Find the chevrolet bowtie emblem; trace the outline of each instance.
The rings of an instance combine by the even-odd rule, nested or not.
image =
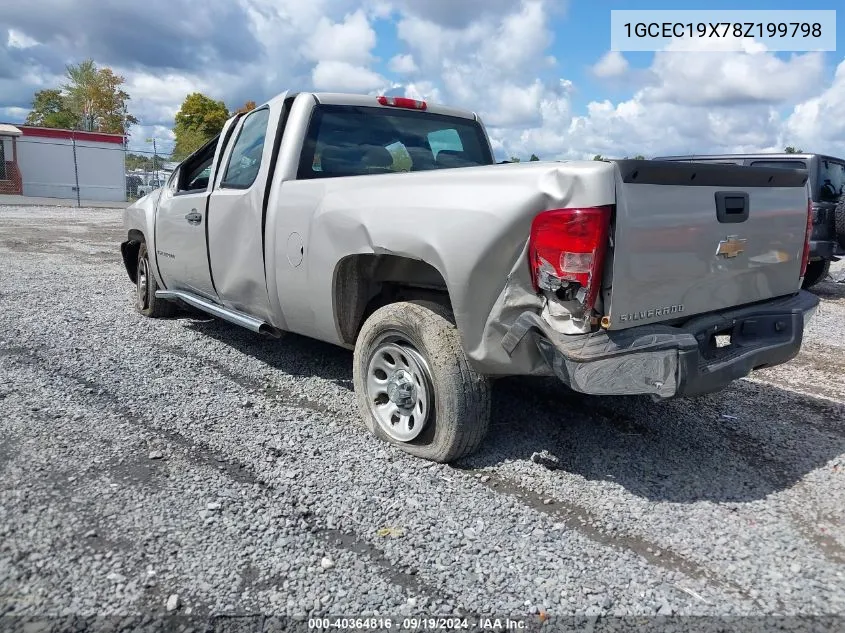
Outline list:
[[[726,258],[734,258],[745,250],[746,239],[741,239],[736,236],[728,236],[727,239],[720,241],[716,252],[716,256],[722,256]]]

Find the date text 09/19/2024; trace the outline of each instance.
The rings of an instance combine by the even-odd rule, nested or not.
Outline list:
[[[308,620],[308,629],[316,631],[343,630],[400,631],[454,630],[461,631],[503,631],[524,630],[528,627],[526,621],[521,619],[484,617],[480,618],[450,617],[406,617],[404,618],[312,618]]]

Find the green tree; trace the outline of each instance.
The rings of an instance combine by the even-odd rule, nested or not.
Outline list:
[[[529,159],[529,162],[534,161],[540,161],[540,159],[537,155],[532,153]]]
[[[597,161],[606,161],[607,159],[600,154],[598,154],[594,156],[592,160]]]
[[[103,68],[98,71],[98,77],[96,95],[96,105],[99,131],[118,134],[127,134],[129,125],[138,124],[138,118],[128,113],[126,102],[130,100],[128,93],[122,89],[125,79],[121,76],[115,74],[111,68]]]
[[[512,163],[517,163],[521,162],[521,159],[517,157],[512,156],[509,160]]]
[[[62,86],[62,93],[66,107],[77,117],[77,126],[84,130],[121,134],[126,134],[128,125],[139,122],[134,116],[128,113],[127,102],[130,98],[127,92],[121,88],[126,80],[121,76],[117,75],[108,67],[98,68],[92,59],[88,59],[78,64],[66,66],[67,83]]]
[[[789,146],[785,147],[784,152],[788,154],[798,154],[803,153],[803,149],[797,149],[793,146]]]
[[[127,153],[125,161],[126,169],[128,170],[141,169],[148,170],[154,164],[160,165],[165,162],[169,161],[169,157],[158,155],[154,157],[152,153],[146,154]]]
[[[200,147],[220,132],[230,115],[228,109],[222,101],[216,101],[205,95],[197,92],[187,96],[175,118],[175,124],[173,129],[176,139],[173,154],[173,160],[182,160]]]
[[[61,89],[45,89],[36,92],[33,98],[31,110],[26,117],[25,124],[52,128],[71,129],[76,127],[79,118],[67,107]]]
[[[633,157],[634,160],[645,160],[645,156],[640,154],[638,154]]]

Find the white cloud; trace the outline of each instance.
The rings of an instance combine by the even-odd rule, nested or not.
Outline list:
[[[784,129],[784,143],[801,145],[805,149],[813,147],[829,147],[831,152],[838,155],[845,155],[845,60],[838,65],[833,81],[830,86],[819,94],[797,105],[786,121]]]
[[[615,51],[608,51],[591,69],[593,74],[600,78],[613,78],[623,76],[629,69],[629,65],[627,60],[621,52]]]
[[[732,105],[755,102],[760,103],[794,102],[813,92],[821,82],[824,70],[824,56],[820,53],[807,53],[784,60],[771,53],[761,52],[748,53],[724,52],[691,53],[683,52],[657,52],[651,67],[651,84],[642,94],[643,99],[648,101],[695,105]]]
[[[29,109],[17,107],[8,107],[4,108],[0,108],[0,121],[17,121],[25,119],[29,111]]]
[[[413,56],[409,54],[401,54],[393,57],[389,63],[389,68],[392,72],[403,75],[414,74],[419,70]]]
[[[314,32],[303,47],[304,54],[307,58],[318,62],[331,61],[341,61],[357,65],[368,64],[371,60],[371,51],[376,43],[376,34],[370,25],[368,18],[363,11],[359,10],[352,14],[346,16],[342,23],[334,23],[325,16],[319,21]]]
[[[342,61],[329,60],[319,62],[312,72],[312,82],[315,89],[321,91],[331,91],[361,93],[369,93],[388,86],[390,82],[377,73],[363,66],[358,66]]]
[[[7,44],[9,47],[22,49],[31,48],[39,43],[37,41],[24,33],[13,29],[8,29],[8,35]]]
[[[582,113],[573,113],[569,90],[552,90],[546,85],[539,94],[526,90],[523,99],[510,101],[521,106],[521,117],[507,118],[507,105],[497,102],[497,116],[485,118],[491,125],[491,134],[504,155],[537,153],[545,158],[588,158],[597,153],[612,156],[718,152],[775,151],[790,143],[841,154],[845,135],[845,118],[834,114],[845,111],[845,62],[840,65],[835,82],[818,96],[808,99],[824,82],[824,56],[815,52],[785,58],[766,52],[752,42],[746,46],[748,52],[713,51],[694,53],[670,51],[656,53],[651,66],[646,71],[630,69],[624,57],[609,52],[592,69],[594,75],[603,78],[624,76],[641,84],[630,98],[617,102],[602,100],[590,102]],[[782,112],[794,104],[796,109],[787,120]],[[444,86],[451,87],[448,74],[443,78]]]

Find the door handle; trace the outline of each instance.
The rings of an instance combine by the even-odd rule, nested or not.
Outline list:
[[[200,224],[202,220],[202,216],[196,209],[192,209],[190,213],[188,213],[185,217],[189,224],[195,225]]]

